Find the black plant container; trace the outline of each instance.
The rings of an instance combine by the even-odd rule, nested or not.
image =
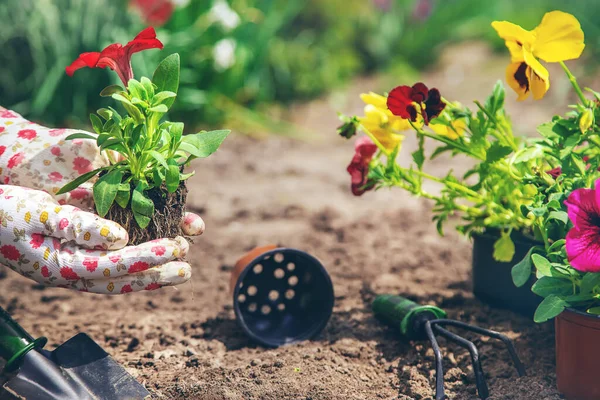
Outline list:
[[[512,238],[515,244],[515,254],[511,262],[500,262],[494,259],[493,255],[495,242],[499,238],[499,234],[489,233],[473,234],[472,273],[473,293],[480,300],[495,307],[508,309],[526,316],[532,317],[542,298],[532,292],[531,288],[535,281],[533,274],[526,284],[521,287],[516,287],[512,281],[511,270],[514,265],[523,259],[532,247],[541,244],[516,233]]]

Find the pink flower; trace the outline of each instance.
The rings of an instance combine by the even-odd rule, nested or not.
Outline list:
[[[121,256],[117,254],[118,255],[111,255],[108,257],[110,261],[114,263],[118,263],[121,259]]]
[[[378,147],[366,136],[356,140],[355,145],[355,154],[350,164],[347,168],[348,173],[351,175],[351,189],[353,194],[357,196],[361,195],[366,191],[372,189],[373,185],[368,182],[369,164]]]
[[[133,290],[131,286],[132,285],[127,284],[122,287],[120,291],[121,294],[132,292]]]
[[[0,146],[0,156],[5,152],[6,148],[6,146]]]
[[[59,146],[54,146],[51,148],[51,152],[53,155],[58,157],[61,156],[61,150]]]
[[[129,274],[134,273],[144,271],[148,269],[149,268],[149,264],[145,262],[141,261],[137,261],[129,267],[128,272]]]
[[[90,191],[87,189],[82,188],[73,189],[70,193],[71,198],[78,200],[81,200],[86,198],[90,195]]]
[[[34,139],[37,135],[36,131],[31,129],[24,129],[26,130],[21,130],[17,133],[18,137],[30,140]]]
[[[157,256],[161,256],[165,254],[166,250],[165,246],[153,246],[151,249],[152,252]]]
[[[130,5],[138,9],[145,22],[154,26],[162,26],[169,20],[174,10],[174,4],[169,0],[130,0]]]
[[[38,249],[44,242],[44,237],[43,235],[34,233],[32,236],[31,241],[28,243],[30,244],[32,249]]]
[[[65,129],[52,129],[48,131],[48,132],[51,137],[55,137],[63,135],[68,131]]]
[[[64,218],[60,220],[59,225],[59,229],[63,230],[69,226],[69,222],[68,219]]]
[[[6,176],[5,176],[3,180],[4,184],[9,184],[10,180],[10,177]]]
[[[4,132],[5,131],[5,127],[0,127],[0,133]]]
[[[88,159],[81,157],[76,157],[73,161],[73,169],[77,171],[79,174],[83,174],[92,170],[93,169],[91,163]]]
[[[51,275],[50,274],[49,270],[47,266],[43,266],[41,269],[41,273],[43,277],[47,278]]]
[[[584,272],[600,272],[600,180],[595,181],[595,189],[580,188],[573,191],[565,202],[570,220],[573,224],[573,228],[567,233],[566,240],[566,249],[569,262],[576,270]]]
[[[145,287],[145,290],[149,291],[158,289],[162,287],[158,282],[154,282],[149,284]]]
[[[93,272],[97,269],[98,265],[98,259],[94,257],[85,257],[84,261],[82,263],[86,268],[89,272]]]
[[[9,110],[4,109],[0,109],[0,118],[18,118],[18,115],[15,113]]]
[[[60,248],[61,246],[61,240],[57,238],[52,238],[53,249],[54,248],[56,250]]]
[[[63,176],[58,172],[53,172],[48,175],[49,179],[53,181],[54,182],[60,182],[63,178]]]
[[[21,257],[20,253],[16,247],[11,245],[5,245],[1,247],[0,248],[0,254],[1,254],[8,260],[16,261]]]
[[[72,268],[68,267],[63,267],[60,269],[60,273],[63,278],[67,280],[77,280],[81,278],[78,275]]]
[[[108,67],[116,72],[125,86],[127,86],[128,81],[133,78],[133,73],[131,65],[131,57],[133,54],[144,50],[157,48],[162,49],[163,45],[156,37],[155,28],[149,27],[142,31],[131,41],[124,46],[118,43],[109,45],[100,52],[91,52],[83,53],[70,65],[66,69],[67,75],[72,76],[76,70],[86,67],[95,68],[104,68]]]
[[[25,158],[23,153],[18,153],[14,155],[8,160],[7,167],[10,168],[14,168],[14,167],[19,165],[24,159]]]

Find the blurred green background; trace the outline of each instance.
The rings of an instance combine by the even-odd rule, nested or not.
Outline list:
[[[116,75],[108,70],[81,69],[70,79],[63,70],[82,52],[97,51],[114,42],[125,43],[151,22],[156,26],[156,16],[143,15],[155,7],[165,6],[173,11],[168,20],[157,29],[159,39],[166,45],[163,51],[152,50],[133,55],[135,77],[149,76],[160,59],[173,52],[180,52],[182,59],[182,87],[171,118],[197,125],[214,126],[226,124],[239,130],[272,124],[268,110],[315,97],[346,84],[357,75],[406,70],[423,70],[434,64],[441,48],[450,43],[471,39],[487,40],[495,49],[503,50],[503,43],[490,27],[490,21],[507,19],[530,30],[537,25],[546,11],[557,9],[573,13],[581,22],[586,35],[586,58],[599,59],[600,28],[594,21],[600,10],[600,1],[516,0],[490,1],[470,0],[138,0],[0,0],[0,105],[13,109],[34,120],[52,125],[85,126],[90,112],[100,107],[103,101],[98,95],[102,88],[117,81]]]

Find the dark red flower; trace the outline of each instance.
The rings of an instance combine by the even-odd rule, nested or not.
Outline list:
[[[446,105],[442,100],[439,90],[435,88],[429,89],[424,84],[419,82],[411,87],[407,86],[399,86],[391,90],[388,96],[387,103],[388,108],[392,113],[405,119],[409,119],[414,122],[417,120],[418,110],[414,103],[418,105],[425,125],[428,125],[430,120],[436,117],[442,112]]]
[[[155,28],[149,27],[142,31],[131,41],[124,46],[118,43],[110,45],[100,52],[93,52],[83,53],[70,65],[66,69],[66,73],[71,77],[76,70],[84,67],[97,68],[103,68],[107,67],[113,70],[117,73],[124,85],[127,85],[128,81],[133,78],[133,72],[131,66],[131,58],[132,54],[148,49],[157,48],[162,49],[163,45],[156,37]]]
[[[128,268],[128,273],[133,274],[131,273],[141,272],[146,270],[150,267],[148,263],[142,261],[138,261],[134,263]]]
[[[137,9],[146,23],[156,26],[162,26],[169,20],[174,10],[174,5],[171,0],[131,0],[130,5]]]
[[[369,164],[378,147],[367,137],[365,136],[359,138],[355,143],[355,154],[351,162],[347,168],[348,173],[351,175],[351,190],[354,195],[359,196],[363,194],[364,192],[373,188],[373,184],[368,182]]]
[[[81,278],[78,275],[72,268],[68,267],[63,267],[60,269],[60,273],[63,278],[67,280],[77,280]]]
[[[31,237],[31,241],[28,243],[30,244],[32,249],[38,249],[44,242],[44,236],[40,234],[34,233]]]
[[[2,254],[6,259],[14,261],[18,260],[20,257],[20,253],[16,247],[11,245],[5,245],[1,247],[0,248],[0,254]]]
[[[42,276],[46,278],[50,277],[50,272],[47,266],[43,266],[41,269],[41,272]]]
[[[132,292],[133,290],[130,284],[127,284],[122,287],[120,291],[121,294]]]
[[[560,166],[559,166],[545,172],[551,176],[552,176],[552,178],[556,180],[562,173],[562,170]]]

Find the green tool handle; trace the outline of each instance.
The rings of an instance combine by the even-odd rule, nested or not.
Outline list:
[[[0,357],[6,361],[5,370],[10,371],[18,367],[23,356],[33,349],[42,347],[46,344],[47,339],[43,337],[35,339],[31,336],[15,321],[11,317],[1,306],[0,309]]]
[[[401,296],[385,294],[377,296],[372,306],[375,316],[387,324],[399,329],[401,333],[409,339],[417,339],[422,335],[416,323],[420,320],[446,318],[446,312],[438,307],[427,305],[420,305],[408,299]]]

